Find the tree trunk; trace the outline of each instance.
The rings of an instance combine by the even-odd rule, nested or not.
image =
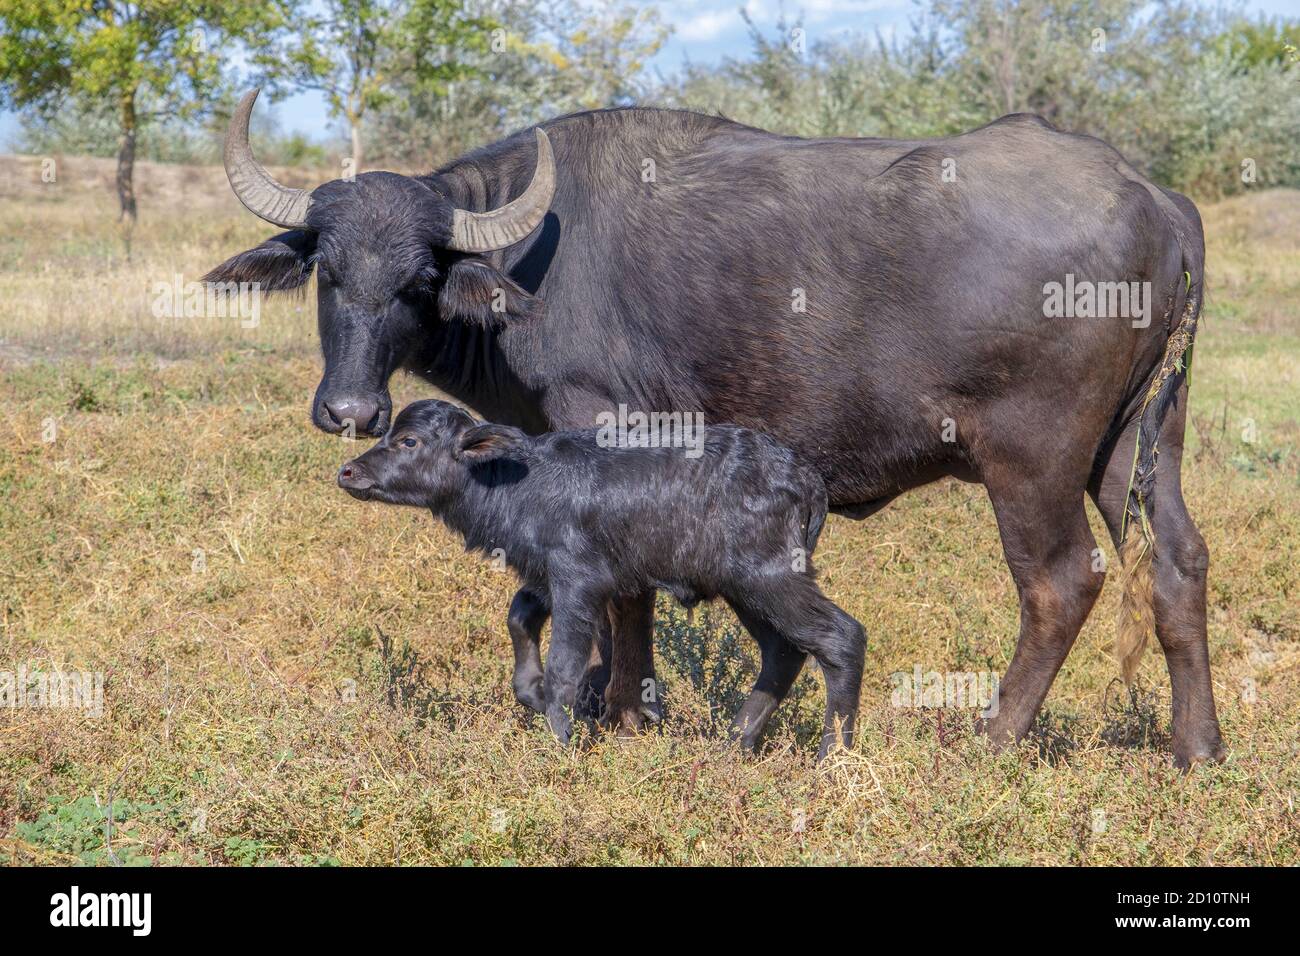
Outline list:
[[[361,170],[362,152],[362,147],[360,121],[360,117],[349,117],[350,132],[351,140],[351,156],[353,163],[353,172],[358,174]]]
[[[121,96],[121,134],[116,176],[116,186],[120,204],[120,213],[119,220],[126,222],[128,226],[134,225],[137,217],[137,210],[133,179],[136,139],[135,89]]]

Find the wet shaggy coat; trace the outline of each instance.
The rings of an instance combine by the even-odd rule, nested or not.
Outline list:
[[[687,606],[719,596],[729,602],[760,643],[769,680],[756,689],[761,699],[741,711],[735,732],[751,747],[770,713],[808,653],[817,658],[828,678],[827,747],[836,733],[851,734],[866,642],[860,626],[822,594],[813,581],[811,557],[827,513],[826,488],[818,475],[787,448],[760,432],[728,425],[707,426],[699,457],[690,457],[683,448],[601,447],[595,430],[528,435],[513,427],[477,424],[467,413],[447,403],[423,400],[405,409],[379,444],[342,468],[338,483],[356,497],[428,508],[464,539],[467,548],[501,558],[521,576],[528,596],[555,619],[543,691],[540,662],[523,659],[515,684],[522,700],[544,711],[559,736],[567,740],[578,687],[598,633],[608,626],[605,608],[612,600],[664,588]],[[774,685],[770,671],[780,667],[783,687]]]

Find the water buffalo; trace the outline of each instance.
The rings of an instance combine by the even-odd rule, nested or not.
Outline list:
[[[596,430],[547,433],[534,439],[515,427],[478,423],[454,404],[425,400],[406,406],[382,440],[340,469],[337,483],[356,498],[429,509],[473,549],[502,556],[555,621],[544,675],[532,666],[539,635],[529,635],[529,654],[516,647],[516,695],[543,714],[562,743],[570,740],[573,710],[597,634],[604,632],[610,598],[662,587],[688,606],[722,596],[760,645],[763,664],[752,692],[733,724],[732,734],[745,748],[753,750],[769,717],[788,691],[807,654],[817,659],[827,687],[827,702],[819,758],[835,744],[851,745],[866,643],[862,626],[827,598],[815,584],[810,560],[828,511],[823,480],[789,450],[762,433],[730,425],[710,425],[696,457],[682,455],[677,447],[614,447]]]
[[[318,428],[383,434],[389,423],[388,378],[399,368],[409,369],[492,418],[531,431],[586,427],[613,409],[702,411],[708,419],[762,429],[801,454],[825,479],[833,512],[863,518],[910,489],[946,476],[985,484],[1020,600],[1019,643],[1000,687],[999,709],[981,727],[999,746],[1024,736],[1103,585],[1083,498],[1093,497],[1126,564],[1118,652],[1127,677],[1152,632],[1164,650],[1173,689],[1173,752],[1180,766],[1223,756],[1205,641],[1207,547],[1184,506],[1179,479],[1187,405],[1186,366],[1202,293],[1204,246],[1199,214],[1189,199],[1150,183],[1108,145],[1018,113],[953,138],[917,141],[789,138],[693,112],[638,108],[592,111],[559,118],[479,149],[427,176],[368,173],[306,191],[279,185],[252,157],[246,134],[256,90],[241,101],[228,132],[225,159],[231,187],[250,211],[287,231],[213,269],[210,281],[259,281],[266,290],[299,288],[314,270],[325,369],[311,413]],[[612,604],[616,640],[604,703],[615,724],[640,724],[643,681],[653,679],[651,592]]]

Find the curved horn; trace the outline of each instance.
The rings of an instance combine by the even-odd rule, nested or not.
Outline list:
[[[249,211],[266,221],[288,229],[297,229],[306,225],[307,211],[311,204],[310,193],[306,190],[287,187],[279,183],[254,159],[249,142],[249,119],[261,88],[255,88],[243,96],[231,118],[224,144],[224,165],[228,180],[236,196]]]
[[[542,222],[550,206],[556,186],[555,162],[548,137],[541,128],[537,128],[537,161],[532,180],[524,193],[504,206],[480,214],[456,208],[453,213],[452,238],[448,246],[452,250],[471,253],[484,253],[504,248],[523,239]]]

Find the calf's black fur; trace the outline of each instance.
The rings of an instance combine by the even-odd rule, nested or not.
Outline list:
[[[570,740],[575,701],[598,635],[610,633],[607,605],[660,587],[687,605],[717,597],[725,599],[760,645],[763,663],[756,684],[733,724],[733,733],[746,748],[754,748],[768,718],[784,698],[809,653],[819,662],[827,685],[827,704],[820,757],[836,742],[851,745],[865,651],[863,627],[819,591],[809,561],[827,513],[827,493],[820,476],[785,447],[762,433],[730,425],[708,426],[701,456],[691,458],[680,448],[602,448],[594,430],[551,433],[532,437],[513,427],[479,423],[449,402],[419,401],[404,409],[379,443],[340,469],[338,484],[359,499],[428,508],[465,539],[467,548],[503,556],[525,583],[511,606],[509,626],[516,657],[515,691],[520,701],[543,713],[561,742]],[[548,614],[552,617],[552,639],[543,680],[539,635]],[[613,659],[640,650],[623,646],[614,634]]]

